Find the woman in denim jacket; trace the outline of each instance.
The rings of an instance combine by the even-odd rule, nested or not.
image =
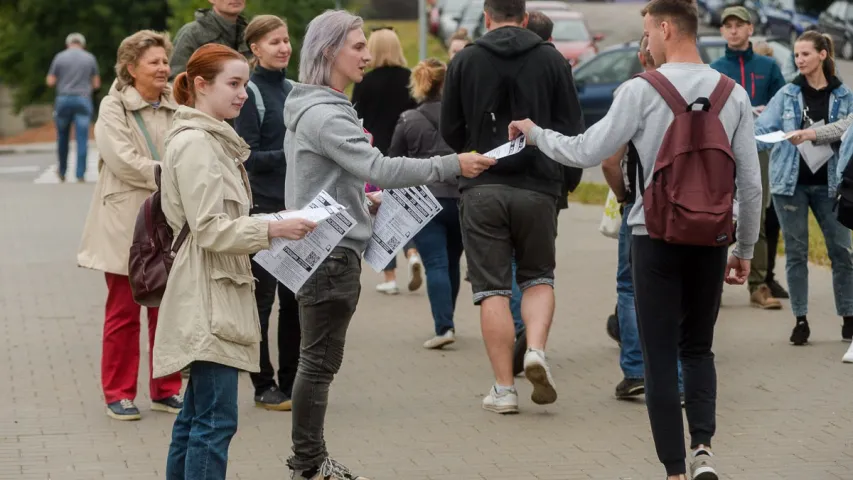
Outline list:
[[[760,150],[772,148],[770,167],[770,186],[774,204],[783,232],[786,249],[786,271],[796,323],[790,339],[794,345],[802,345],[808,342],[810,331],[807,319],[808,295],[808,210],[812,210],[824,235],[833,270],[833,286],[837,312],[844,320],[841,337],[848,342],[853,336],[853,261],[850,231],[837,221],[833,212],[834,199],[839,181],[838,169],[839,157],[836,153],[820,168],[814,172],[809,168],[793,143],[785,141],[774,144],[757,143]],[[795,56],[800,75],[776,94],[756,121],[756,135],[780,130],[790,132],[812,127],[816,122],[833,123],[853,112],[853,94],[835,75],[834,49],[830,38],[815,31],[809,31],[800,36],[795,45]],[[832,144],[833,152],[838,152],[838,142]]]

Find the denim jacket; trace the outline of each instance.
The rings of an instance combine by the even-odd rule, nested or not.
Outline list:
[[[801,128],[802,122],[803,98],[800,86],[790,83],[776,93],[755,123],[755,134],[760,135],[776,131],[790,132]],[[792,196],[797,185],[800,162],[800,155],[796,146],[787,141],[771,144],[757,142],[759,151],[771,149],[769,176],[770,190],[772,194]],[[832,91],[830,98],[829,124],[853,111],[853,92],[844,84]],[[837,152],[828,160],[828,182],[829,196],[834,197],[840,178],[838,171],[839,156]],[[848,145],[848,150],[853,153],[853,145]]]

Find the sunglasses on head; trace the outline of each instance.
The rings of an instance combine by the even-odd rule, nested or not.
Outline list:
[[[370,26],[371,32],[381,31],[382,30],[386,30],[395,31],[394,27],[392,26],[372,26],[371,28]]]

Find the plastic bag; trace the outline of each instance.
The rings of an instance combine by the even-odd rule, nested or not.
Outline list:
[[[618,239],[620,228],[621,228],[622,220],[620,212],[620,205],[614,192],[610,190],[605,201],[604,210],[599,228],[600,233],[609,238]]]

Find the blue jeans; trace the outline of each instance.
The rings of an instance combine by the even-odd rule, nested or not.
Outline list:
[[[171,442],[167,459],[166,480],[225,480],[229,444],[237,430],[238,410],[237,396],[238,386],[238,369],[214,363],[197,361],[192,363],[190,369],[190,376],[184,397],[184,406],[174,422]]]
[[[92,101],[89,97],[70,95],[62,95],[56,97],[54,115],[57,131],[59,174],[64,177],[67,169],[67,159],[69,151],[70,130],[73,122],[77,147],[77,158],[76,175],[78,179],[84,179],[86,170],[89,127],[93,111]]]
[[[620,351],[620,367],[625,378],[634,379],[644,379],[644,364],[638,328],[632,273],[630,258],[632,235],[627,223],[629,214],[634,204],[626,204],[623,209],[622,222],[619,233],[618,244],[618,260],[616,284],[617,288],[617,316],[619,323],[619,329],[621,346]],[[678,385],[679,391],[684,392],[680,359],[678,365]]]
[[[516,337],[525,329],[521,313],[522,293],[516,278],[517,266],[514,256],[512,262],[512,295],[510,299],[510,307],[513,318],[515,329]]]
[[[828,196],[828,186],[797,185],[792,196],[773,195],[773,201],[781,227],[785,244],[786,260],[786,270],[793,314],[797,316],[806,316],[808,311],[808,249],[809,237],[808,228],[809,222],[808,213],[811,208],[824,236],[832,268],[833,286],[837,315],[842,316],[853,316],[853,250],[851,250],[851,231],[838,222],[833,211],[835,201]]]
[[[453,316],[460,287],[460,262],[463,248],[457,200],[449,198],[437,198],[443,209],[414,237],[414,242],[424,264],[427,280],[427,292],[434,321],[436,335],[442,335],[454,328]]]

